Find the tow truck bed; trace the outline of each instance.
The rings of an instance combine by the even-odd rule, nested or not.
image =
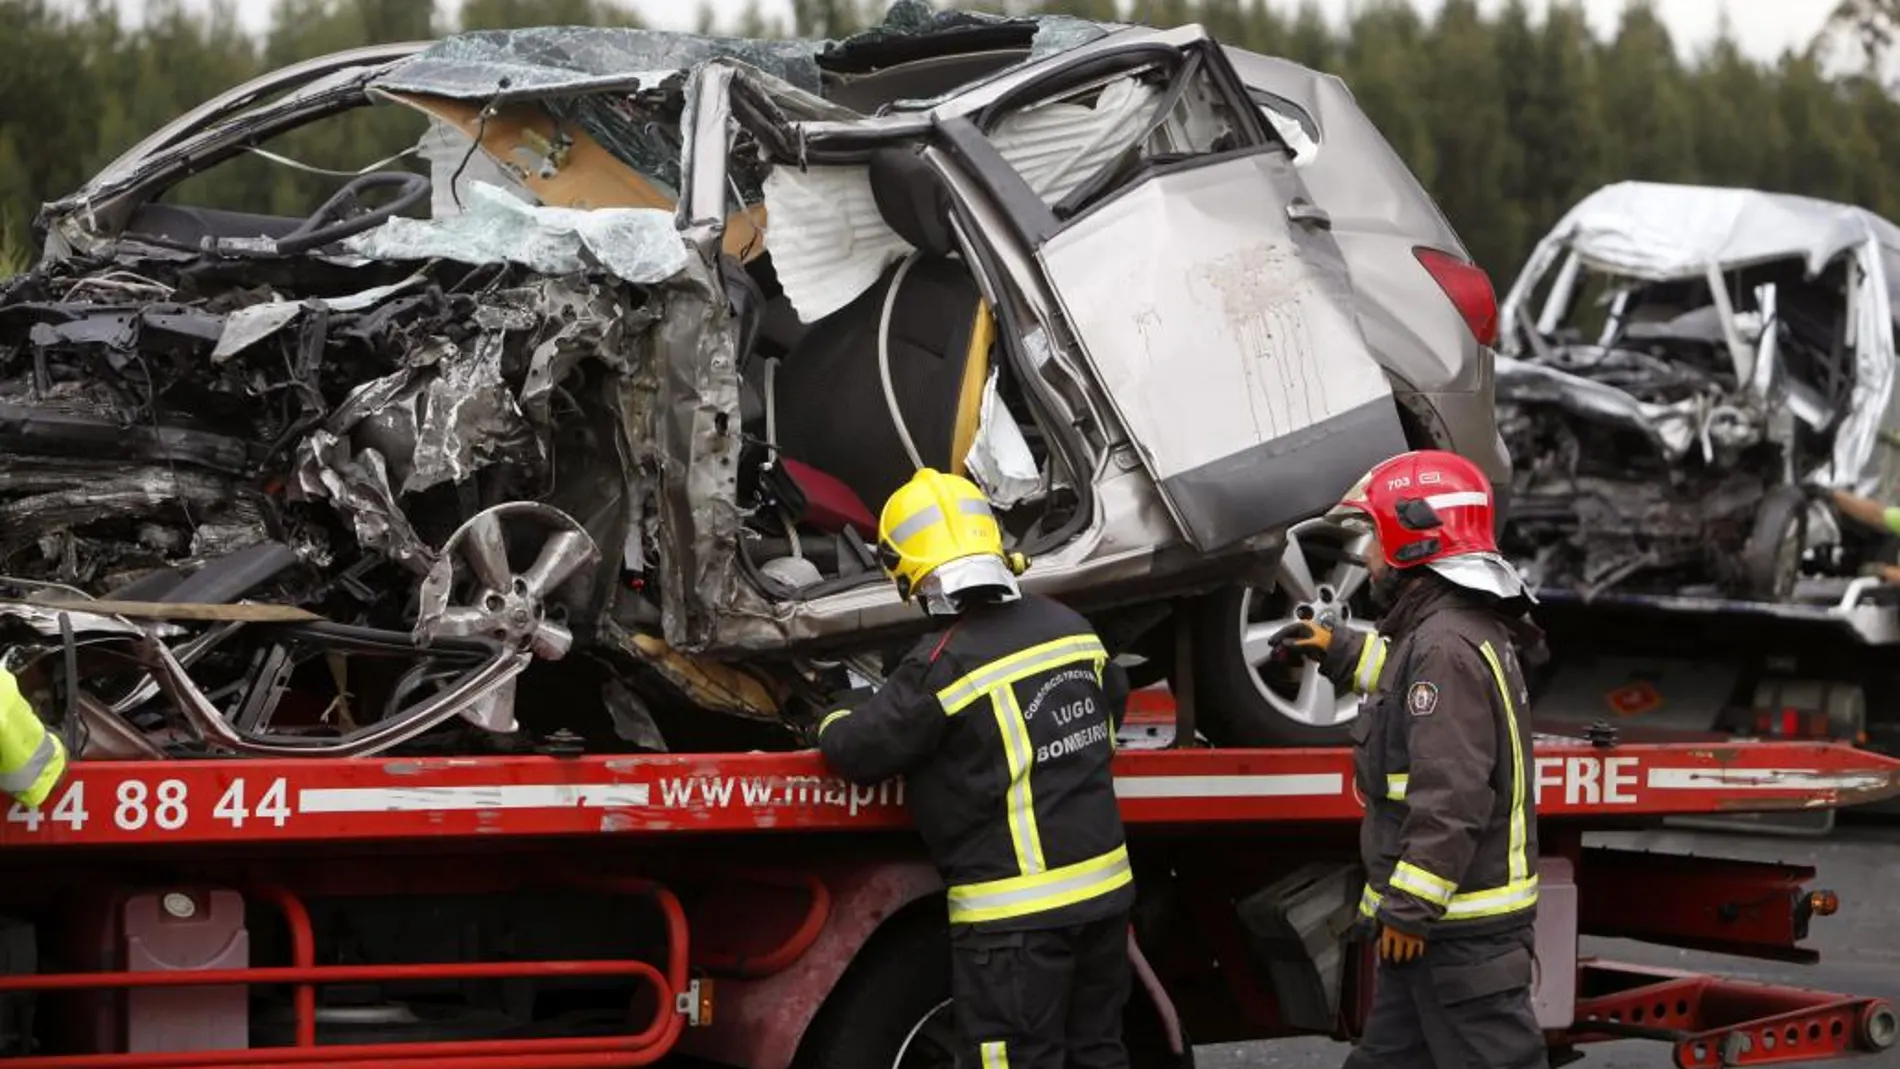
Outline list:
[[[746,1069],[785,1069],[814,1048],[873,1069],[896,1063],[871,1033],[916,1037],[947,1004],[942,888],[906,829],[902,783],[857,788],[828,776],[816,754],[760,754],[82,763],[42,810],[12,809],[0,828],[0,1037],[17,1069],[176,1069],[244,1066],[541,1069],[650,1065],[676,1052]],[[1900,761],[1833,743],[1593,745],[1577,738],[1538,736],[1535,749],[1542,857],[1537,1006],[1555,1052],[1635,1034],[1670,1042],[1682,1066],[1809,1061],[1890,1047],[1896,1018],[1882,1000],[1676,974],[1578,957],[1584,933],[1801,962],[1809,920],[1833,910],[1807,867],[1651,855],[1584,844],[1585,831],[1648,825],[1683,814],[1823,808],[1900,795]],[[1129,936],[1140,988],[1129,1012],[1130,1042],[1141,1065],[1191,1067],[1192,1045],[1295,1034],[1355,1035],[1371,994],[1364,946],[1342,942],[1358,900],[1355,830],[1363,808],[1346,750],[1122,750],[1116,766],[1141,902]],[[470,1018],[380,1018],[404,1006],[444,1006]],[[517,1023],[496,1031],[498,1007]]]
[[[139,762],[81,764],[40,812],[14,806],[0,825],[0,848],[185,844],[613,835],[645,838],[710,833],[872,830],[906,825],[902,781],[858,788],[828,774],[816,753],[699,755]],[[1543,820],[1610,822],[1675,815],[1827,808],[1900,796],[1900,764],[1838,744],[1640,744],[1600,748],[1583,741],[1547,735],[1536,738],[1537,802]],[[1117,787],[1128,823],[1209,825],[1356,822],[1363,812],[1348,749],[1266,750],[1125,750],[1116,761]]]

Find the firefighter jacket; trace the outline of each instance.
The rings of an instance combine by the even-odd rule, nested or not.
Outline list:
[[[20,690],[12,674],[0,668],[0,790],[27,807],[36,808],[42,804],[64,775],[67,760],[65,748],[57,737],[46,728]]]
[[[1529,730],[1520,718],[1528,699],[1518,649],[1541,648],[1541,633],[1527,621],[1430,573],[1410,579],[1381,624],[1382,633],[1337,631],[1322,668],[1337,683],[1366,695],[1353,726],[1356,783],[1367,802],[1360,847],[1368,877],[1360,912],[1396,929],[1437,938],[1512,930],[1533,923],[1538,892],[1536,826]]]
[[[1084,618],[1054,600],[1028,594],[1019,600],[973,608],[947,629],[928,636],[898,663],[876,694],[857,708],[832,711],[820,721],[818,745],[833,770],[860,785],[903,774],[914,820],[948,888],[950,922],[995,931],[1045,929],[1100,920],[1131,908],[1135,890],[1110,768],[1115,745],[1114,724],[1127,697],[1126,680]]]

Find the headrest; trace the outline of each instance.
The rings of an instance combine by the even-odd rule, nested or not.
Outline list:
[[[927,255],[944,256],[957,250],[949,222],[949,206],[947,194],[938,176],[921,157],[919,148],[911,147],[886,147],[873,152],[868,165],[868,179],[877,209],[888,226],[906,241]]]

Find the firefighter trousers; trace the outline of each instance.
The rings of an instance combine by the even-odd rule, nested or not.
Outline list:
[[[1381,961],[1377,967],[1373,1004],[1361,1038],[1342,1069],[1548,1069],[1545,1044],[1529,998],[1533,974],[1532,932],[1527,928],[1517,932],[1429,941],[1423,959],[1394,966]]]
[[[1131,983],[1126,913],[1102,920],[1054,929],[993,933],[960,928],[952,934],[952,986],[962,1064],[983,1069],[1130,1069],[1122,1038],[1122,1018]]]

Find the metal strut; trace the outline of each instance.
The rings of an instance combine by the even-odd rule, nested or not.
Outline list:
[[[1894,1011],[1882,1000],[1728,980],[1710,976],[1593,961],[1579,964],[1579,991],[1575,1025],[1552,1046],[1616,1037],[1657,1039],[1671,1043],[1679,1069],[1701,1069],[1823,1060],[1856,1053],[1876,1053],[1891,1048],[1900,1030]]]

